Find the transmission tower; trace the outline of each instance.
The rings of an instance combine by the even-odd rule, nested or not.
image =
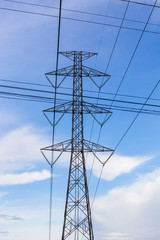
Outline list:
[[[41,149],[42,153],[50,165],[53,165],[59,158],[63,152],[71,152],[68,183],[63,226],[62,236],[62,240],[68,239],[71,240],[94,240],[91,212],[88,187],[87,181],[85,159],[84,152],[92,152],[96,158],[101,162],[95,152],[105,152],[112,153],[113,150],[84,139],[84,135],[83,120],[84,114],[91,114],[96,121],[100,124],[103,125],[112,113],[106,109],[84,101],[83,98],[83,77],[89,77],[97,87],[101,88],[105,84],[98,85],[93,78],[98,77],[106,77],[106,82],[110,76],[106,74],[83,65],[83,61],[95,55],[95,53],[80,51],[70,51],[68,52],[59,53],[73,61],[73,65],[46,74],[47,78],[53,86],[54,86],[50,79],[51,75],[57,75],[63,77],[58,86],[59,87],[68,76],[73,78],[73,97],[72,101],[63,101],[65,102],[43,111],[45,115],[50,122],[52,124],[48,116],[49,113],[57,112],[62,114],[58,121],[53,125],[57,124],[65,113],[72,113],[72,138],[63,142],[58,143]],[[46,156],[45,151],[58,151],[60,152],[57,158],[51,163]],[[99,123],[97,116],[100,112],[108,115],[103,122]]]

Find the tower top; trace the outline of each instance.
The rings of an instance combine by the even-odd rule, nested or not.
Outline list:
[[[74,57],[76,56],[80,56],[78,55],[82,56],[82,59],[83,61],[95,55],[97,55],[97,53],[90,52],[84,51],[67,51],[63,52],[59,52],[60,54],[72,60],[73,61],[74,61]]]

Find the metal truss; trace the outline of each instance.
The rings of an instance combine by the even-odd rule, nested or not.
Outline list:
[[[43,155],[47,161],[50,165],[54,165],[63,153],[68,152],[72,152],[72,139],[70,139],[59,143],[42,148],[41,147],[41,151]],[[92,142],[85,139],[83,139],[83,152],[92,153],[98,159],[101,164],[104,164],[96,154],[98,152],[102,153],[107,152],[111,153],[114,151],[111,149],[98,144]],[[49,151],[54,152],[60,152],[60,153],[53,163],[51,164],[45,153]]]
[[[84,51],[67,51],[63,52],[60,52],[60,54],[68,58],[73,61],[74,61],[75,55],[81,55],[82,57],[82,61],[83,61],[93,56],[97,55],[97,53],[95,53]]]
[[[101,126],[108,120],[112,113],[106,108],[98,106],[88,102],[83,101],[83,77],[89,77],[98,88],[102,87],[111,76],[83,65],[83,61],[97,54],[83,51],[69,51],[59,53],[73,61],[73,65],[71,66],[47,73],[46,77],[54,88],[54,85],[50,79],[50,76],[55,75],[63,77],[58,84],[58,88],[68,76],[73,78],[73,97],[72,101],[64,101],[63,103],[42,111],[50,123],[53,124],[48,115],[57,112],[60,116],[55,123],[56,126],[66,113],[72,114],[72,138],[68,140],[42,148],[41,151],[46,160],[51,166],[57,162],[57,161],[64,152],[71,152],[68,182],[63,227],[62,236],[62,240],[94,240],[90,204],[89,199],[89,195],[86,172],[85,157],[85,153],[90,152],[103,164],[104,164],[97,155],[97,153],[102,153],[112,154],[113,150],[111,149],[84,139],[83,118],[85,114],[91,114],[92,116]],[[45,154],[50,151],[53,152],[59,152],[57,157],[52,164]],[[107,79],[104,83],[100,85],[93,79],[95,77],[106,77]],[[108,116],[101,123],[98,118],[98,114],[104,114]]]
[[[96,86],[101,89],[106,83],[109,80],[110,76],[110,75],[88,67],[83,65],[81,65],[81,77],[89,77]],[[59,88],[66,78],[67,77],[74,77],[75,71],[74,66],[69,66],[64,68],[63,68],[56,71],[52,71],[50,72],[45,74],[45,75],[52,86],[55,87],[55,84],[50,80],[50,76],[51,76],[55,75],[60,76],[64,78],[59,82],[58,83],[57,88]],[[61,52],[61,54],[72,60],[74,60],[74,58],[75,54],[83,56],[82,57],[82,61],[85,60],[90,57],[95,55],[95,53],[91,53],[80,51],[78,52],[72,51],[70,52]],[[98,84],[93,78],[93,77],[96,77],[101,78],[99,77],[107,78],[100,84]]]
[[[108,110],[108,108],[97,106],[91,103],[85,102],[84,101],[81,103],[84,109],[79,109],[79,114],[91,114],[91,116],[95,119],[98,124],[102,126],[111,116],[112,114],[112,112]],[[50,119],[49,114],[54,112],[59,113],[61,113],[60,117],[57,120],[54,124],[55,127],[60,121],[66,113],[72,114],[71,113],[73,112],[72,105],[73,107],[73,102],[71,101],[65,101],[64,103],[57,105],[54,107],[48,108],[50,109],[43,110],[43,113],[51,125],[53,126],[52,119]],[[96,116],[99,114],[107,114],[107,117],[105,117],[104,121],[100,122]]]
[[[72,141],[73,143],[72,139],[70,139],[59,143],[42,148],[41,151],[54,151],[67,152],[71,152],[72,150]],[[83,139],[83,151],[86,152],[110,152],[113,150],[109,148],[103,146],[90,141],[85,139]]]

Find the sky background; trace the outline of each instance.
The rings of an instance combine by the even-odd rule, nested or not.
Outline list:
[[[95,161],[92,174],[89,182],[90,198],[95,239],[100,240],[157,240],[160,235],[160,152],[159,148],[160,116],[140,114],[132,127],[117,149],[113,156],[104,168],[97,194],[92,206],[94,195],[101,168],[100,162]],[[42,114],[42,110],[52,107],[50,103],[6,99],[0,92],[0,228],[0,240],[41,240],[48,239],[50,168],[40,152],[40,148],[50,145],[52,140],[52,129],[48,122]],[[0,9],[0,78],[1,92],[7,91],[16,92],[1,85],[6,85],[20,87],[27,87],[44,90],[53,90],[45,77],[45,73],[55,70],[56,65],[57,31],[58,18],[48,17]],[[86,61],[84,65],[106,72],[106,68],[119,28],[62,19],[61,26],[60,51],[79,50],[97,52],[98,56]],[[159,32],[159,34],[145,32],[138,47],[135,55],[121,87],[119,93],[147,98],[160,78],[160,26],[148,25],[146,31]],[[108,93],[115,93],[117,89],[141,35],[141,31],[130,30],[122,28],[107,72],[111,77],[102,90],[100,97],[112,98]],[[52,239],[60,239],[62,231],[64,208],[68,175],[68,170],[70,155],[65,153],[54,167],[53,190],[53,202]],[[72,9],[122,18],[127,4],[119,0],[75,0],[63,0],[63,8]],[[113,111],[113,114],[102,129],[99,144],[114,149],[136,114],[127,112]],[[0,8],[20,9],[18,10],[37,12],[52,15],[58,15],[58,10],[0,0]],[[130,4],[125,18],[146,22],[151,11],[151,7]],[[121,20],[64,11],[61,16],[81,19],[120,26]],[[58,125],[55,132],[55,142],[63,141],[71,138],[71,116],[65,116]],[[94,121],[94,130],[91,136],[91,130],[93,119],[88,116],[84,119],[85,138],[97,142],[100,126]],[[155,8],[149,22],[153,24],[160,24],[160,8]],[[125,21],[123,26],[131,28],[144,29],[144,24]],[[60,1],[49,1],[35,0],[31,3],[42,4],[58,7]],[[84,79],[84,88],[94,91],[99,91],[89,79]],[[60,55],[59,62],[59,67],[69,66],[73,63]],[[10,82],[5,80],[45,84],[49,86],[32,86]],[[89,177],[92,164],[93,156],[86,156],[87,172]],[[143,98],[134,98],[117,96],[117,99],[122,100],[144,102]],[[160,86],[158,86],[151,98],[159,99]],[[66,79],[63,87],[71,87],[72,79]],[[160,100],[149,100],[148,103],[159,105]],[[84,92],[90,96],[98,96],[98,93]],[[141,1],[146,3],[155,4],[153,0]],[[18,91],[19,93],[34,94],[33,92]],[[51,98],[52,94],[38,94]],[[101,159],[105,160],[107,156],[101,155]]]

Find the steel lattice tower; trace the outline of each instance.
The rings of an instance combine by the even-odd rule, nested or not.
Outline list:
[[[74,232],[74,236],[73,239],[77,240],[81,239],[79,235],[84,235],[88,239],[94,239],[92,225],[90,206],[86,174],[85,159],[84,160],[83,139],[84,141],[83,132],[83,95],[82,72],[82,63],[83,55],[80,53],[74,53],[73,57],[74,62],[73,91],[73,97],[72,120],[72,146],[70,166],[68,185],[65,212],[64,225],[63,229],[62,240],[66,239],[70,235]]]
[[[106,74],[84,66],[83,61],[92,56],[96,54],[94,53],[85,52],[79,51],[69,51],[60,53],[73,61],[73,65],[59,70],[48,73],[46,75],[49,81],[49,76],[54,75],[64,76],[64,80],[68,76],[73,76],[73,100],[70,102],[66,101],[62,104],[46,110],[45,109],[44,113],[48,120],[47,113],[55,111],[63,114],[68,113],[72,113],[72,138],[69,140],[43,148],[42,152],[45,157],[44,151],[59,151],[61,152],[55,162],[63,152],[71,152],[71,156],[70,163],[68,183],[66,200],[63,229],[62,236],[62,240],[68,239],[71,240],[94,240],[93,229],[92,224],[90,204],[89,199],[89,195],[86,172],[84,152],[91,152],[98,158],[95,153],[98,152],[112,152],[112,150],[84,139],[83,126],[83,118],[84,114],[90,114],[98,121],[94,114],[101,113],[107,113],[110,117],[111,112],[104,108],[99,107],[89,103],[83,101],[83,77],[89,77],[97,85],[93,78],[94,77],[105,77],[109,78],[110,76]],[[107,117],[105,121],[109,118]]]

